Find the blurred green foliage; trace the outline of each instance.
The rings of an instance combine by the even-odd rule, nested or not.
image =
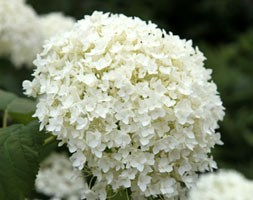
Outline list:
[[[32,78],[31,75],[32,71],[25,68],[17,69],[14,67],[12,63],[5,58],[0,58],[0,89],[5,89],[3,90],[9,91],[15,93],[19,95],[22,95],[22,81],[26,79],[30,79]]]
[[[225,145],[215,148],[215,156],[220,167],[229,168],[234,168],[243,173],[248,177],[253,178],[253,98],[253,30],[250,30],[242,35],[233,43],[216,47],[212,47],[205,45],[201,49],[204,51],[207,58],[206,66],[213,69],[213,78],[217,85],[226,109],[226,115],[223,122],[221,124],[221,129],[222,139]]]
[[[137,16],[143,19],[152,21],[158,24],[158,26],[181,36],[182,38],[193,39],[195,45],[198,45],[207,57],[206,66],[213,69],[213,79],[217,85],[226,109],[226,116],[223,122],[220,123],[221,127],[220,131],[225,145],[216,148],[214,152],[214,156],[220,168],[234,168],[240,171],[248,177],[253,178],[253,74],[253,2],[250,0],[162,0],[155,1],[149,0],[130,0],[128,1],[118,0],[28,0],[28,3],[33,6],[38,13],[43,14],[55,11],[63,12],[67,15],[80,19],[86,14],[91,14],[94,10],[109,11],[115,13],[123,13],[129,16]],[[21,84],[23,79],[31,79],[30,75],[31,71],[24,69],[16,70],[9,61],[1,59],[0,62],[0,88],[13,92],[17,94],[22,94],[22,89]]]
[[[90,14],[95,10],[117,13],[122,13],[131,16],[137,16],[143,19],[152,21],[156,23],[161,27],[185,38],[190,38],[196,41],[202,40],[217,44],[221,42],[226,42],[234,40],[240,32],[247,30],[249,26],[253,24],[253,2],[250,0],[156,0],[130,0],[126,1],[120,0],[28,0],[29,3],[35,8],[37,12],[42,14],[54,11],[61,11],[68,15],[73,16],[77,19],[81,19],[86,14]]]

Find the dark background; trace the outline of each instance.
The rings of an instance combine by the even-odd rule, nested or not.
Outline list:
[[[130,0],[126,1],[120,0],[29,0],[28,3],[40,14],[44,14],[55,11],[63,12],[66,16],[71,16],[77,19],[83,18],[83,15],[90,14],[95,10],[117,13],[121,13],[131,16],[137,16],[145,20],[150,20],[168,32],[170,31],[180,36],[181,38],[192,39],[195,46],[199,46],[207,58],[205,67],[213,69],[213,80],[217,85],[226,110],[226,115],[221,125],[220,131],[224,142],[224,146],[219,146],[213,151],[215,160],[217,161],[220,168],[232,168],[242,172],[246,177],[253,178],[253,0],[146,0]],[[21,82],[25,79],[30,79],[31,70],[25,69],[17,70],[13,66],[7,59],[0,59],[0,88],[22,95]]]

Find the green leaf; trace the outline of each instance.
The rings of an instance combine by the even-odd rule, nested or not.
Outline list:
[[[22,98],[18,98],[14,100],[9,104],[8,104],[7,108],[10,113],[29,113],[34,112],[36,105],[36,103],[35,102],[28,99]]]
[[[18,99],[14,99],[7,107],[7,110],[13,120],[17,122],[26,124],[27,123],[33,120],[33,118],[32,116],[34,112],[36,107],[36,103],[35,102],[28,99],[22,98],[16,98]]]
[[[13,94],[2,90],[0,90],[0,110],[5,110],[12,119],[14,121],[20,123],[26,124],[32,121],[33,120],[32,116],[34,112],[36,107],[36,103],[33,101],[28,99],[22,98],[20,98]]]
[[[1,90],[0,91],[0,110],[5,110],[10,102],[14,100],[16,97],[17,99],[17,96],[11,93]]]
[[[37,122],[32,122],[25,126],[20,124],[9,126],[10,127],[0,129],[0,199],[7,200],[15,200],[24,199],[29,196],[29,194],[33,191],[35,178],[39,168],[39,152],[44,140],[44,134],[39,133],[39,128]]]

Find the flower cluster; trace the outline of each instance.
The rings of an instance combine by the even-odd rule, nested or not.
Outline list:
[[[85,190],[86,186],[84,178],[80,171],[72,167],[72,165],[68,157],[64,154],[57,153],[53,153],[45,160],[41,164],[39,172],[35,181],[35,187],[37,191],[45,195],[49,196],[53,199],[59,199],[74,200],[78,200],[82,199],[82,194]]]
[[[143,197],[162,195],[166,199],[171,199],[178,196],[183,186],[191,187],[195,180],[197,171],[201,172],[213,169],[217,165],[209,155],[215,144],[221,144],[220,134],[215,132],[218,127],[217,121],[223,119],[224,113],[222,103],[218,95],[216,86],[211,80],[211,70],[203,68],[204,55],[197,49],[192,47],[192,42],[181,39],[158,28],[151,22],[146,23],[138,18],[131,18],[123,15],[95,12],[76,23],[72,30],[52,38],[45,43],[43,51],[37,57],[34,63],[37,67],[32,81],[23,81],[26,96],[39,97],[36,111],[34,116],[38,117],[42,128],[53,133],[61,143],[66,143],[72,155],[71,159],[75,167],[82,169],[87,166],[96,178],[97,182],[89,193],[89,199],[105,199],[108,184],[115,192],[120,188],[130,188],[135,199]]]
[[[238,172],[234,171],[220,171],[217,173],[213,173],[201,176],[197,183],[195,187],[193,187],[189,194],[189,200],[244,200],[252,200],[253,182],[246,179],[240,174]]]
[[[38,20],[41,28],[43,29],[43,35],[44,39],[48,39],[56,34],[59,34],[59,32],[63,32],[71,28],[74,24],[74,22],[73,18],[69,17],[65,17],[62,13],[56,12],[55,13],[51,13],[44,15],[39,16]],[[36,58],[35,56],[34,59]]]
[[[11,61],[13,62],[15,66],[20,67],[23,65],[32,66],[32,61],[36,58],[36,54],[41,51],[44,40],[48,39],[57,33],[70,29],[74,23],[74,19],[65,17],[62,14],[55,13],[48,15],[42,16],[38,16],[32,8],[26,4],[24,0],[1,0],[0,3],[0,56],[10,56]]]

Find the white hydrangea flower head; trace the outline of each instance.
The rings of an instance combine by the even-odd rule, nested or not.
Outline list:
[[[56,13],[51,14],[42,16],[43,17],[38,16],[32,7],[25,3],[25,0],[0,0],[0,56],[10,56],[11,60],[16,67],[21,67],[24,65],[31,68],[33,60],[37,57],[35,56],[41,51],[44,40],[48,39],[52,36],[62,31],[66,31],[74,24],[74,20],[69,17],[64,17],[62,14]]]
[[[65,154],[61,153],[53,153],[47,158],[42,163],[36,179],[35,184],[36,191],[51,197],[51,199],[59,199],[74,200],[78,200],[82,199],[83,194],[87,189],[87,185],[85,184],[85,180],[80,170],[73,168],[72,164],[69,159]]]
[[[82,20],[78,21],[71,31],[55,36],[45,43],[43,51],[37,57],[34,63],[37,67],[33,75],[34,80],[22,82],[27,96],[38,97],[37,109],[34,115],[39,119],[42,128],[53,133],[61,143],[66,143],[72,155],[71,159],[74,166],[80,169],[87,166],[97,178],[97,184],[89,194],[99,195],[99,199],[106,199],[105,187],[109,185],[116,191],[120,188],[130,188],[135,195],[144,197],[161,195],[166,199],[172,199],[178,196],[184,184],[189,188],[197,177],[195,172],[209,170],[217,166],[209,154],[215,144],[221,144],[220,134],[215,132],[218,127],[217,121],[223,119],[224,113],[222,103],[218,95],[216,86],[211,80],[211,70],[203,68],[204,55],[197,49],[192,47],[192,42],[180,39],[172,33],[168,34],[151,22],[147,23],[138,18],[127,17],[123,15],[95,12],[91,16],[87,16]]]
[[[67,17],[63,15],[63,14],[59,12],[54,12],[56,13],[50,13],[45,15],[41,15],[39,18],[40,26],[42,27],[43,31],[43,35],[45,39],[48,39],[53,36],[62,32],[65,32],[66,30],[70,30],[74,24],[74,19],[71,17]]]
[[[0,43],[5,44],[3,49],[1,45],[1,52],[5,54],[10,54],[12,60],[15,65],[19,66],[24,63],[28,62],[32,63],[32,60],[36,57],[34,51],[37,53],[41,50],[40,49],[37,44],[42,40],[37,36],[40,36],[40,28],[37,22],[37,16],[33,9],[30,6],[26,5],[24,0],[0,0]]]
[[[216,173],[211,173],[206,175],[202,175],[196,184],[196,186],[191,189],[189,193],[189,200],[245,200],[250,200],[252,199],[253,185],[253,181],[248,180],[239,173],[235,171],[230,171],[222,170]]]

